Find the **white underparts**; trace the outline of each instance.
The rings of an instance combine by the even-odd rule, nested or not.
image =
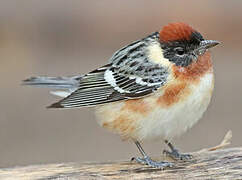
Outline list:
[[[202,77],[198,83],[188,85],[189,96],[185,96],[185,99],[176,103],[171,106],[167,107],[163,107],[158,104],[156,104],[157,100],[164,92],[163,90],[159,90],[152,95],[142,99],[150,106],[150,111],[147,115],[137,114],[127,111],[122,111],[122,109],[125,104],[123,101],[109,104],[97,107],[97,113],[98,121],[100,125],[107,124],[114,122],[118,117],[123,116],[132,119],[132,122],[128,121],[125,123],[130,123],[137,129],[129,134],[120,134],[122,135],[126,135],[133,139],[141,141],[159,139],[165,139],[170,140],[175,137],[179,136],[185,132],[195,124],[201,118],[203,114],[206,110],[209,104],[211,98],[213,87],[213,73],[208,73]],[[120,133],[116,128],[110,130],[117,133]]]
[[[213,88],[213,73],[208,73],[202,77],[198,85],[190,85],[189,89],[192,93],[188,96],[186,100],[179,103],[179,102],[168,108],[156,107],[154,111],[140,121],[139,125],[140,125],[138,136],[140,140],[155,139],[160,138],[169,140],[182,134],[192,127],[201,118],[203,114],[206,110],[210,102],[211,97]]]

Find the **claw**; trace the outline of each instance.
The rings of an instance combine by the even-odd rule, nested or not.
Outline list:
[[[178,150],[174,150],[170,152],[171,151],[164,150],[163,153],[164,154],[170,157],[175,160],[188,161],[192,159],[193,157],[192,155],[188,154],[182,154],[177,151]]]
[[[171,150],[171,151],[164,150],[163,153],[164,154],[170,157],[175,160],[188,161],[192,159],[193,157],[192,155],[188,154],[183,154],[179,153],[177,149],[175,149],[175,147],[167,140],[165,140],[165,142],[169,147]]]
[[[135,157],[132,158],[131,161],[135,161],[134,160],[138,163],[148,165],[150,167],[162,169],[162,170],[166,168],[173,167],[173,163],[167,162],[161,162],[163,161],[159,162],[154,161],[149,157],[147,156],[143,158]]]

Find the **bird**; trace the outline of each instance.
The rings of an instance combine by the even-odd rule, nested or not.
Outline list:
[[[171,142],[174,138],[178,137],[184,133],[200,120],[209,105],[214,87],[214,75],[211,54],[209,49],[221,43],[214,40],[207,40],[196,30],[188,24],[181,22],[174,22],[163,26],[160,31],[155,32],[116,51],[111,57],[106,64],[86,74],[67,77],[40,77],[42,76],[31,77],[23,81],[23,85],[31,85],[41,87],[47,87],[55,89],[49,93],[64,98],[46,108],[70,108],[93,107],[96,113],[98,123],[103,127],[114,133],[119,134],[122,140],[130,141],[135,143],[142,157],[134,157],[132,160],[150,167],[163,169],[174,166],[172,162],[164,161],[155,161],[145,152],[141,145],[144,142],[154,140],[162,140],[167,144],[171,151],[165,150],[164,153],[176,160],[188,160],[193,157],[189,154],[182,154],[175,148]]]

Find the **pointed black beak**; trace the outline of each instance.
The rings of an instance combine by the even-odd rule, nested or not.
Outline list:
[[[215,46],[219,44],[220,44],[220,42],[213,40],[204,40],[200,42],[200,44],[197,49],[194,50],[194,53],[199,56],[199,55],[203,55],[206,51],[206,50]]]
[[[219,44],[221,43],[219,41],[211,40],[204,40],[200,42],[200,47],[198,48],[207,49],[211,48]]]

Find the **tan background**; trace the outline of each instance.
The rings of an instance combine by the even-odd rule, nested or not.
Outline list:
[[[222,41],[221,45],[212,50],[216,76],[215,93],[210,106],[204,117],[193,129],[176,141],[177,146],[184,151],[190,151],[217,144],[230,128],[233,132],[233,147],[242,145],[241,139],[242,113],[242,74],[241,70],[242,64],[242,1],[236,0],[206,0],[200,1],[188,0],[184,1],[178,0],[159,1],[155,0],[137,0],[127,1],[121,0],[115,1],[111,0],[93,1],[87,0],[83,1],[65,0],[37,1],[1,0],[0,5],[0,133],[0,167],[41,163],[79,161],[102,161],[124,159],[128,159],[138,154],[135,146],[131,143],[121,141],[118,136],[114,135],[99,127],[95,121],[95,116],[91,109],[57,110],[48,110],[44,107],[54,102],[56,98],[49,95],[47,90],[20,86],[21,80],[30,76],[43,75],[57,76],[62,75],[73,75],[79,73],[85,73],[105,63],[114,51],[131,42],[158,30],[168,22],[181,21],[187,22],[197,29],[207,38]],[[144,145],[146,151],[153,155],[158,155],[161,151],[162,146],[161,142],[151,142]]]

